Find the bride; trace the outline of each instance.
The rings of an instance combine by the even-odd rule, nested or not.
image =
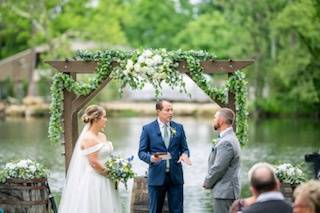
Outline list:
[[[107,120],[105,111],[101,106],[92,105],[87,108],[82,118],[83,122],[86,123],[76,143],[68,170],[65,186],[62,195],[59,208],[59,213],[69,213],[73,212],[82,213],[106,213],[117,213],[121,212],[120,207],[120,203],[118,191],[114,189],[114,184],[106,177],[108,173],[103,163],[107,160],[113,150],[111,142],[107,141],[106,136],[101,131],[105,126]]]

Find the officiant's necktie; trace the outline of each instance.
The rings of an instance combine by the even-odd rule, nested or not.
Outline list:
[[[166,124],[165,126],[164,124],[163,134],[164,132],[163,138],[165,145],[167,149],[169,148],[170,140],[170,134],[169,136],[170,127]],[[170,165],[169,160],[166,160],[166,172],[169,172]]]
[[[170,141],[169,130],[170,127],[168,125],[164,125],[164,131],[163,129],[164,134],[163,138],[165,143],[166,148],[170,147],[169,146]]]

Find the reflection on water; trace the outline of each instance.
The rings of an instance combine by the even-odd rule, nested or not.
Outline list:
[[[307,120],[276,120],[268,120],[257,122],[252,122],[249,124],[250,140],[249,144],[242,148],[242,166],[241,171],[242,195],[248,195],[247,178],[246,173],[252,164],[259,161],[267,161],[273,163],[282,162],[303,163],[304,159],[304,154],[319,150],[320,126],[319,122]],[[49,182],[52,190],[58,192],[62,189],[64,178],[64,160],[61,154],[63,148],[59,145],[50,145],[47,136],[47,120],[43,119],[26,120],[18,119],[9,119],[5,121],[0,121],[0,164],[15,159],[29,158],[38,160],[45,164],[51,170]],[[201,185],[207,169],[207,158],[211,149],[210,141],[214,134],[211,128],[211,120],[202,118],[180,117],[175,119],[184,125],[193,163],[191,167],[185,166],[184,170],[185,186],[184,190],[185,196],[185,212],[212,212],[212,202],[210,191],[206,191],[202,189]],[[107,139],[113,141],[116,152],[120,155],[126,157],[134,154],[135,159],[133,166],[138,175],[144,175],[148,165],[138,159],[137,152],[141,127],[155,118],[144,117],[142,118],[110,118],[106,129]],[[121,187],[121,194],[124,212],[129,212],[130,192]],[[309,169],[306,165],[303,169],[307,170]],[[129,186],[131,189],[132,182]]]

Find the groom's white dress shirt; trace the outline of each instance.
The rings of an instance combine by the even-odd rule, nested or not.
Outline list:
[[[226,132],[234,128],[230,127],[229,127],[227,128],[221,132],[220,131],[219,136],[220,138],[224,136]]]

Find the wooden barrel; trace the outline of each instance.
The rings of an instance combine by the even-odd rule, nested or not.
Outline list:
[[[48,180],[45,178],[40,179],[23,180],[21,179],[8,179],[5,184],[0,184],[0,206],[4,211],[6,213],[17,213],[15,212],[24,213],[48,213],[52,212],[50,209],[49,196],[48,190],[46,185]]]
[[[4,103],[0,101],[0,119],[3,119],[5,116],[5,104]]]
[[[134,178],[133,187],[131,198],[131,213],[147,213],[149,212],[148,203],[148,192],[147,181],[147,177],[139,176],[141,177],[136,177]],[[168,213],[168,206],[167,199],[166,197],[162,213]]]

